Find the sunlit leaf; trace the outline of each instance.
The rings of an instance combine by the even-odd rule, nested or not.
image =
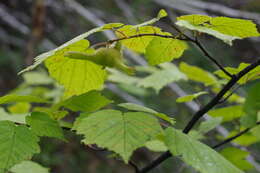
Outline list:
[[[0,104],[16,103],[17,102],[25,102],[40,103],[47,103],[49,102],[45,99],[38,97],[30,95],[20,95],[11,94],[7,95],[0,97]]]
[[[260,36],[260,34],[257,30],[255,22],[254,24],[251,20],[238,19],[226,17],[212,17],[201,15],[184,15],[186,16],[181,16],[176,19],[179,20],[175,23],[178,25],[186,28],[204,33],[206,33],[220,39],[229,44],[232,45],[232,41],[236,39],[241,39],[249,37],[256,37]]]
[[[24,161],[16,165],[9,170],[13,173],[49,173],[49,169],[44,167],[37,163],[32,161]]]
[[[185,102],[189,102],[197,98],[202,95],[207,94],[207,92],[200,92],[193,94],[180,97],[176,99],[176,102],[181,103]]]
[[[244,114],[243,109],[244,108],[240,105],[236,105],[234,106],[230,106],[221,108],[213,109],[208,112],[209,115],[213,117],[221,117],[224,119],[221,121],[226,122],[231,121],[242,116]]]

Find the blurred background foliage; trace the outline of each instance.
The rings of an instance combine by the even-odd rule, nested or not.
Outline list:
[[[104,23],[117,22],[128,24],[137,24],[156,16],[157,12],[162,8],[166,9],[170,17],[162,20],[156,24],[167,31],[175,32],[168,23],[174,22],[176,17],[185,14],[205,14],[215,16],[225,16],[251,19],[260,25],[260,0],[254,0],[164,0],[63,0],[0,0],[0,96],[11,91],[22,94],[32,94],[47,98],[59,98],[62,90],[53,80],[48,77],[46,72],[43,68],[33,74],[18,76],[18,72],[27,65],[31,64],[35,55],[51,49],[78,35]],[[63,142],[47,138],[41,139],[42,152],[32,159],[45,166],[50,168],[52,173],[81,173],[85,172],[92,173],[133,172],[133,168],[115,159],[110,159],[112,153],[105,151],[97,151],[96,146],[83,146],[80,142],[80,138],[67,131],[66,136],[69,142]],[[115,100],[115,103],[132,102],[145,105],[172,116],[177,120],[176,127],[182,128],[189,119],[194,111],[187,105],[174,102],[183,90],[190,94],[201,91],[206,90],[202,85],[195,84],[189,80],[188,82],[179,82],[177,87],[174,85],[164,88],[158,92],[151,88],[144,88],[133,85],[125,84],[115,85],[109,81],[103,93],[108,97]],[[237,67],[240,62],[253,62],[255,57],[259,56],[260,50],[260,40],[255,38],[236,41],[232,47],[210,36],[202,35],[201,40],[208,50],[225,66]],[[260,172],[260,144],[254,136],[249,134],[236,140],[236,144],[250,152],[254,162],[255,169],[252,164],[244,160],[248,153],[241,150],[237,151],[230,145],[234,149],[220,151],[241,168],[249,172]],[[217,69],[194,47],[190,46],[182,58],[173,62],[177,64],[182,61],[195,65],[212,72]],[[171,158],[153,172],[162,172],[187,173],[196,172],[176,158]],[[142,166],[152,160],[159,153],[152,153],[145,149],[140,149],[134,155],[132,160]],[[215,145],[219,139],[223,138],[216,131],[212,131],[207,134],[206,144]],[[101,34],[88,37],[92,44],[106,40],[106,35]],[[195,107],[206,104],[210,97],[202,97],[194,101]],[[239,129],[239,124],[235,121],[223,124],[229,130]],[[14,108],[7,108],[9,112],[14,113],[21,111],[18,105],[12,105]],[[247,85],[237,90],[238,95],[245,96]],[[130,59],[129,61],[133,66],[136,62]],[[140,78],[146,74],[139,73]],[[178,91],[178,85],[183,89]]]

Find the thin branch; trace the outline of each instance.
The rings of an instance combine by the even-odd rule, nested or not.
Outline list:
[[[218,104],[218,103],[222,98],[237,82],[240,79],[249,72],[255,68],[260,65],[260,59],[257,60],[257,61],[248,66],[244,69],[241,71],[231,79],[230,80],[215,97],[206,105],[194,114],[193,118],[190,120],[182,132],[187,134],[193,127],[200,118],[206,113],[210,110],[216,105]],[[170,157],[172,156],[170,152],[168,151],[167,151],[160,156],[142,169],[140,171],[141,173],[145,173],[151,170],[159,165],[164,161]]]
[[[213,55],[212,57],[209,52],[205,49],[199,41],[200,40],[195,39],[197,40],[195,40],[192,42],[196,44],[194,45],[197,45],[202,52],[203,52],[206,57],[207,57],[213,62],[227,75],[232,78],[234,76],[227,71],[225,69],[214,57],[213,59]]]
[[[190,37],[181,31],[178,27],[173,24],[170,24],[170,26],[174,28],[177,32],[184,36],[187,40],[188,41],[192,42],[193,43],[202,51],[205,56],[209,59],[217,66],[227,75],[232,78],[234,76],[231,74],[227,71],[225,69],[215,58],[214,59],[212,55],[210,55],[210,54],[202,45],[198,39],[197,37],[194,39]]]
[[[94,47],[105,46],[113,43],[116,42],[120,41],[125,40],[131,39],[139,37],[153,36],[158,37],[167,38],[176,39],[189,41],[187,39],[179,38],[178,38],[175,36],[169,35],[165,35],[154,33],[145,33],[143,34],[139,34],[126,37],[123,37],[115,39],[110,40],[103,42],[98,43],[91,46]]]
[[[237,134],[233,136],[228,138],[212,147],[213,149],[214,147],[214,149],[226,144],[241,136],[246,133],[253,128],[259,125],[260,125],[260,122],[258,122],[257,121],[256,126],[247,128]]]
[[[139,173],[139,168],[138,167],[134,162],[130,161],[129,160],[129,165],[131,165],[134,169],[136,173]]]

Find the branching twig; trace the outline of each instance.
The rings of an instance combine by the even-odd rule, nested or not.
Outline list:
[[[249,72],[255,68],[260,65],[260,59],[257,60],[257,61],[248,66],[244,69],[241,71],[231,79],[230,80],[216,96],[206,105],[202,108],[196,113],[195,113],[193,117],[188,123],[184,129],[183,132],[187,134],[193,127],[200,118],[211,109],[216,105],[217,105],[224,95],[229,91],[231,87],[236,84],[239,79],[240,79]],[[139,171],[142,173],[145,173],[149,171],[157,166],[170,157],[171,157],[171,153],[168,151],[167,151],[160,156],[145,167]]]

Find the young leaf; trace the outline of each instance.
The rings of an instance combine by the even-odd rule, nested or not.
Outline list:
[[[11,172],[14,173],[49,173],[49,169],[44,167],[37,163],[32,161],[24,161],[22,162],[18,164],[17,164],[10,169]]]
[[[231,106],[220,108],[214,109],[209,111],[208,114],[213,117],[221,117],[224,119],[221,121],[226,122],[231,121],[242,116],[244,114],[243,109],[241,105],[234,105],[236,106]]]
[[[0,162],[0,172],[5,172],[14,165],[24,160],[30,159],[33,155],[40,152],[40,149],[38,144],[39,138],[30,131],[28,127],[22,125],[18,126],[17,126],[13,123],[9,121],[0,121],[0,149],[1,153]]]
[[[246,160],[246,158],[249,154],[249,152],[232,147],[229,147],[224,149],[219,153],[221,154],[228,160],[239,168],[243,170],[249,170],[253,168],[253,165]]]
[[[11,94],[7,95],[0,97],[0,104],[16,103],[17,102],[26,102],[41,103],[48,103],[49,101],[45,99],[38,97],[30,95],[22,95]]]
[[[173,128],[167,128],[165,132],[165,142],[171,153],[175,156],[179,156],[186,163],[202,173],[242,173],[242,171],[240,170],[223,157],[218,153],[217,152],[206,145],[192,138],[185,134],[180,131]]]
[[[74,96],[62,102],[60,105],[64,106],[69,109],[70,109],[75,112],[80,111],[85,112],[89,112],[96,111],[101,108],[112,102],[112,101],[101,95],[101,93],[97,91],[91,91],[84,94],[78,96]]]
[[[82,141],[86,144],[96,144],[100,147],[107,148],[119,154],[123,159],[127,163],[133,151],[138,148],[144,146],[147,141],[152,140],[156,136],[162,132],[159,122],[153,117],[147,113],[139,112],[121,113],[123,112],[112,110],[104,110],[91,114],[81,119],[75,124],[74,128],[78,134],[83,134],[86,138]]]
[[[71,51],[83,52],[83,53],[88,51],[89,42],[86,40],[81,40],[77,42],[72,44],[71,44],[65,48],[58,51],[52,56],[48,58],[45,62],[51,76],[56,79],[59,83],[63,85],[65,89],[65,98],[67,98],[74,95],[78,95],[82,94],[91,90],[101,89],[103,85],[104,81],[106,77],[106,73],[104,69],[100,66],[92,62],[88,61],[71,59],[63,56],[68,52]]]
[[[246,98],[246,100],[244,104],[243,109],[246,115],[241,118],[241,122],[244,127],[250,127],[255,126],[258,118],[258,113],[260,110],[260,91],[259,93],[260,87],[260,83],[255,83],[250,89]]]
[[[257,31],[256,24],[249,20],[231,18],[227,17],[212,17],[201,15],[185,15],[187,16],[182,16],[177,18],[178,21],[175,23],[178,25],[186,28],[204,33],[206,33],[222,40],[227,43],[227,44],[232,45],[232,41],[236,39],[241,39],[249,37],[256,37],[260,36],[260,33]]]
[[[78,59],[85,60],[93,62],[98,65],[101,65],[103,68],[108,67],[115,68],[126,73],[130,75],[133,75],[134,73],[134,69],[124,64],[122,55],[119,50],[118,50],[114,48],[99,48],[99,49],[95,51],[96,52],[90,54],[86,53],[71,51],[73,52],[67,52],[64,56],[73,59]]]
[[[26,123],[31,126],[31,129],[35,134],[39,136],[43,136],[54,137],[60,139],[65,140],[62,129],[59,125],[57,121],[50,118],[48,114],[41,112],[32,112],[31,115],[26,117]]]
[[[176,102],[181,103],[185,102],[189,102],[195,99],[196,98],[197,98],[202,95],[209,93],[207,92],[200,92],[190,95],[183,96],[176,99]]]
[[[145,55],[147,60],[150,65],[157,65],[164,62],[169,62],[173,60],[174,59],[181,57],[183,53],[187,48],[187,44],[186,43],[182,41],[177,39],[167,38],[156,37],[151,41],[150,42],[146,48]]]
[[[187,77],[191,80],[198,82],[200,82],[206,85],[207,86],[217,84],[218,82],[215,76],[208,72],[198,67],[189,65],[183,62],[182,62],[179,67],[182,72],[187,75]]]
[[[176,82],[182,80],[187,80],[187,79],[186,75],[179,70],[174,64],[169,63],[165,63],[160,65],[162,68],[161,70],[157,70],[150,75],[139,81],[138,81],[137,85],[146,88],[150,88],[150,87],[155,89],[157,93],[165,86],[173,82]]]
[[[132,103],[122,103],[117,106],[119,106],[125,108],[129,110],[144,112],[149,113],[158,117],[164,120],[170,122],[168,123],[174,124],[174,119],[162,113],[160,113],[152,109],[139,105]]]
[[[21,114],[28,113],[31,107],[31,104],[26,102],[18,102],[18,103],[11,105],[7,107],[8,111],[13,114]]]

